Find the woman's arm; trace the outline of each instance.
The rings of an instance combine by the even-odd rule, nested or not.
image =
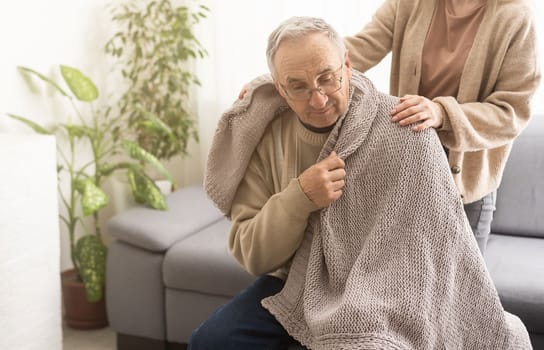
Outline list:
[[[520,25],[510,40],[507,51],[502,62],[494,89],[482,102],[460,103],[453,97],[438,97],[432,100],[441,105],[445,112],[442,127],[437,130],[443,145],[452,150],[457,151],[468,152],[499,147],[512,141],[526,126],[530,117],[530,100],[537,88],[541,78],[536,49],[536,37],[534,23],[529,15],[526,20],[519,21]]]
[[[354,68],[362,72],[364,72],[376,65],[391,51],[393,42],[394,27],[397,10],[398,0],[387,0],[376,12],[371,20],[360,32],[353,36],[343,38],[349,53],[349,57]]]

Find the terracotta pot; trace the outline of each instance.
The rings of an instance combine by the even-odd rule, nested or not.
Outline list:
[[[84,284],[76,279],[76,270],[72,269],[61,272],[62,293],[64,308],[64,319],[68,327],[79,329],[96,329],[108,326],[106,310],[105,297],[95,303],[88,302],[85,291]]]

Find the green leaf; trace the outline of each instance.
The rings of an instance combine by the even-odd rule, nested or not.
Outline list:
[[[104,163],[97,169],[97,173],[101,175],[102,176],[108,176],[112,174],[117,168],[118,170],[118,166],[113,164]]]
[[[64,65],[60,66],[62,76],[72,92],[78,100],[82,101],[89,102],[93,101],[98,98],[98,90],[96,86],[91,79],[86,76],[80,71],[74,68]]]
[[[188,139],[192,137],[195,126],[182,124],[179,119],[192,119],[191,115],[174,112],[174,107],[180,104],[185,104],[190,101],[189,91],[195,80],[183,66],[183,62],[196,58],[204,58],[206,52],[193,31],[194,25],[207,15],[209,9],[205,6],[174,6],[171,0],[151,0],[143,3],[133,5],[130,9],[121,5],[114,5],[119,10],[115,15],[127,18],[117,23],[127,40],[123,43],[115,40],[115,50],[123,47],[122,56],[117,57],[121,67],[120,72],[127,86],[119,104],[121,116],[129,121],[129,125],[135,132],[135,138],[141,147],[158,158],[167,160],[176,155],[185,156]],[[160,125],[137,109],[141,106],[153,113],[163,123]],[[164,130],[163,125],[167,126],[171,131]]]
[[[142,203],[140,204],[146,203],[145,197],[144,195],[140,193],[140,189],[141,185],[139,185],[139,177],[135,175],[137,171],[137,167],[133,168],[129,168],[127,171],[127,178],[130,185],[134,200],[138,203]]]
[[[92,138],[94,134],[92,129],[88,127],[80,125],[68,124],[58,124],[64,129],[65,129],[69,136],[75,138],[80,138],[84,136],[86,136],[90,138]]]
[[[127,174],[134,198],[137,202],[146,204],[155,209],[166,210],[167,206],[166,201],[164,196],[156,185],[142,170],[137,167],[133,167],[128,170]]]
[[[60,86],[53,81],[48,78],[40,73],[32,69],[22,66],[17,66],[18,70],[24,73],[25,73],[36,76],[37,77],[50,85],[59,92],[63,95],[69,98],[71,98],[71,96],[64,91]]]
[[[129,141],[124,141],[122,144],[123,146],[128,152],[131,158],[138,160],[151,165],[155,167],[163,176],[171,182],[174,183],[173,179],[171,175],[161,162],[153,155],[142,148],[137,144],[133,142]]]
[[[92,235],[85,235],[79,239],[76,245],[75,253],[76,259],[79,263],[79,272],[85,286],[87,298],[89,302],[97,302],[102,298],[105,281],[105,273],[107,249],[98,236]]]
[[[76,189],[81,195],[81,204],[84,216],[87,216],[99,210],[107,205],[109,201],[108,195],[104,192],[97,186],[91,178],[86,178],[82,181],[76,181],[75,185]]]
[[[8,113],[5,114],[8,116],[14,119],[19,121],[33,129],[36,133],[49,135],[52,133],[47,130],[41,126],[34,122],[26,118],[12,114]]]
[[[139,106],[137,108],[143,115],[147,120],[141,121],[140,124],[144,129],[152,133],[162,133],[166,135],[171,143],[175,143],[177,140],[176,136],[173,132],[171,128],[165,123],[155,114],[147,111]]]

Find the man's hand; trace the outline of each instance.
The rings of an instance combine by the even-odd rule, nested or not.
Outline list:
[[[417,131],[421,131],[430,127],[439,128],[443,122],[443,112],[441,106],[422,96],[414,95],[406,95],[400,98],[400,102],[390,113],[392,116],[392,122],[398,122],[402,126],[414,123],[418,121],[423,121],[416,125],[412,126],[412,130]]]
[[[334,150],[328,157],[308,168],[299,177],[299,182],[302,189],[309,199],[320,208],[324,208],[340,198],[343,192],[342,190],[345,184],[345,180],[346,173],[344,169],[345,165],[344,161],[338,157]]]

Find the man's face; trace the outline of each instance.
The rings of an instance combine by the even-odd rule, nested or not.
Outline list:
[[[319,128],[323,128],[335,124],[339,117],[346,111],[348,104],[349,80],[351,76],[350,63],[348,57],[340,57],[339,50],[324,34],[316,33],[300,39],[285,40],[280,45],[276,53],[274,60],[276,88],[303,123]],[[341,79],[339,90],[328,94],[323,94],[316,90],[320,86],[332,86],[331,81],[338,81]],[[305,97],[297,96],[297,92],[308,90],[314,90],[309,94]]]

